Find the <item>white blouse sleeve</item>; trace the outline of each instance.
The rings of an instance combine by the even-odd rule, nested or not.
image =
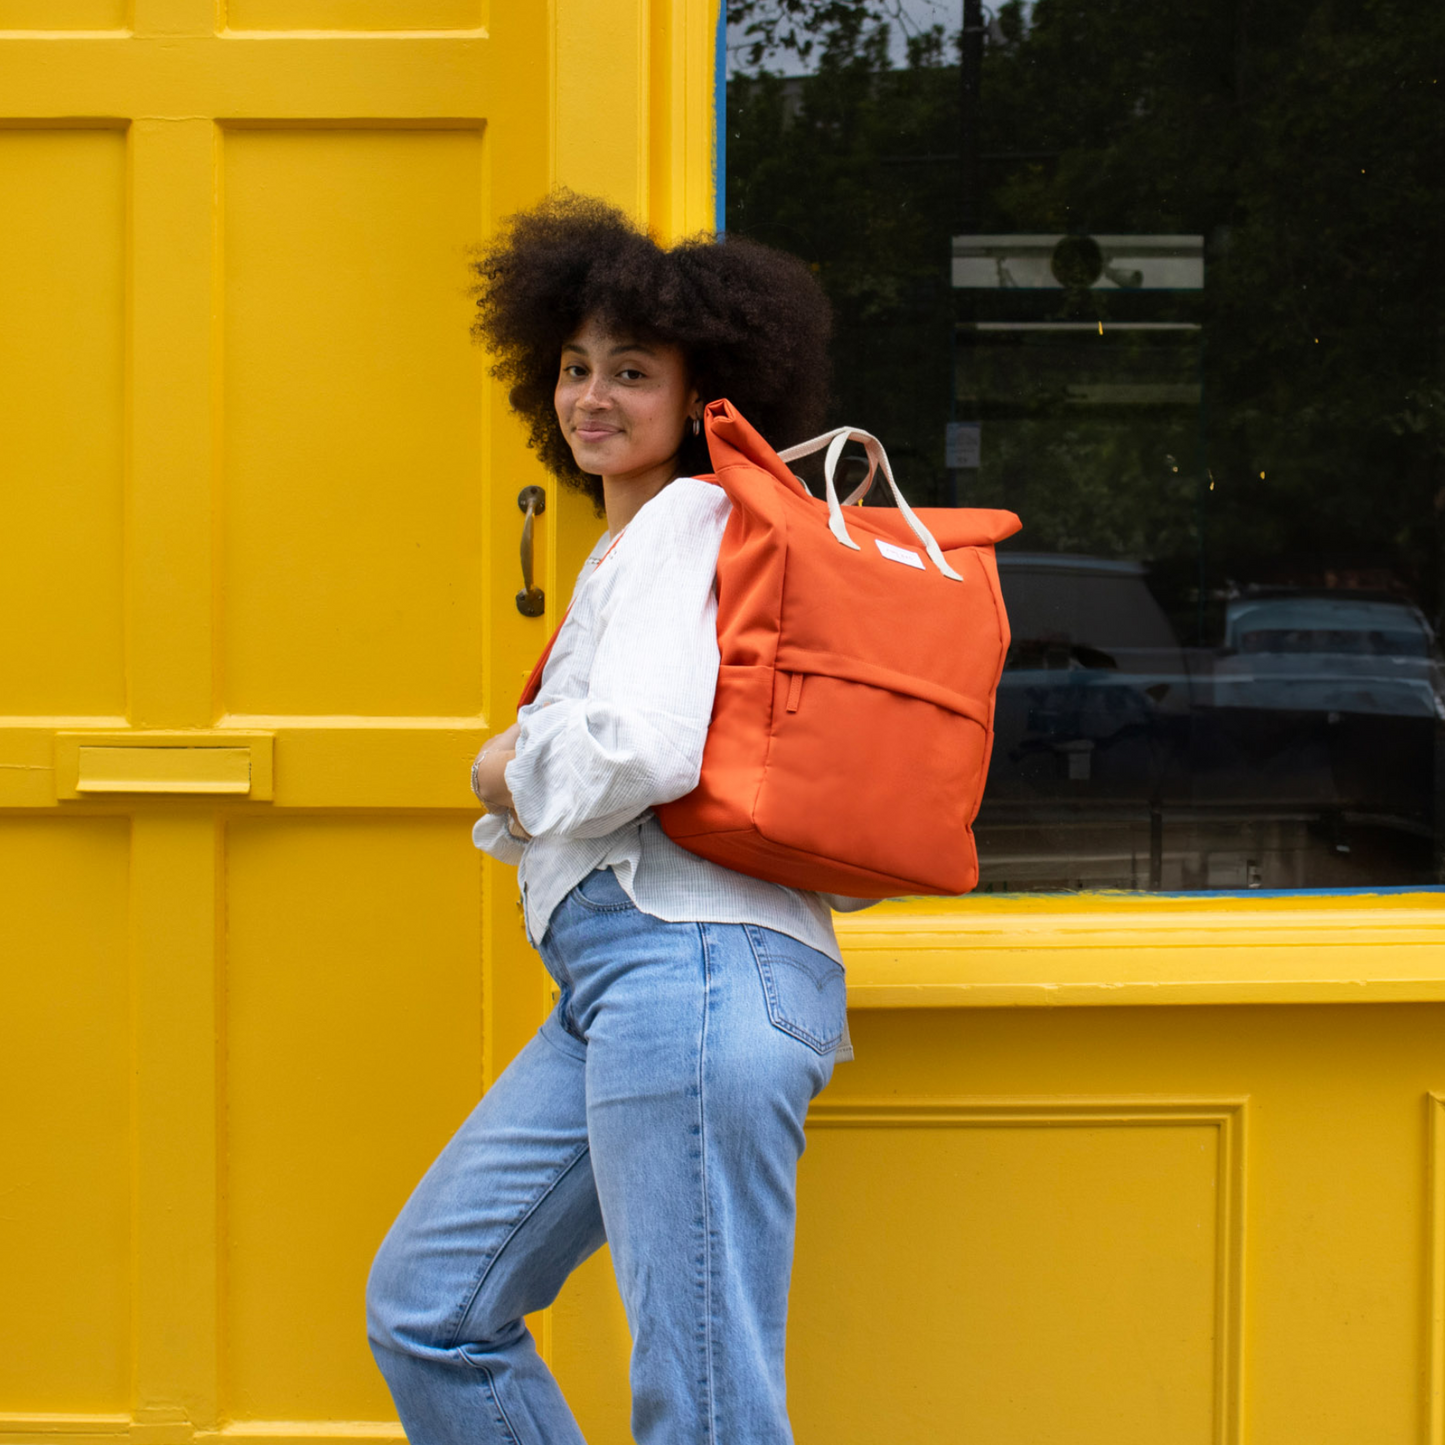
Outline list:
[[[523,711],[516,755],[505,770],[517,818],[531,836],[601,837],[656,805],[683,796],[696,786],[716,687],[719,662],[714,584],[717,559],[731,504],[719,487],[686,477],[674,482],[641,508],[603,566],[617,568],[598,615],[596,652],[585,697],[558,699]]]
[[[523,853],[523,843],[510,833],[504,816],[488,812],[476,821],[472,831],[472,839],[474,846],[502,863],[515,866],[521,860]]]

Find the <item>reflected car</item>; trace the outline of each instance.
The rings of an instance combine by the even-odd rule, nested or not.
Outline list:
[[[1381,715],[1445,720],[1445,671],[1438,642],[1423,613],[1409,602],[1398,599],[1293,592],[1247,596],[1228,603],[1223,650],[1213,672],[1211,702],[1216,707]]]
[[[1168,619],[1149,589],[1143,564],[1084,556],[1001,551],[997,559],[1013,639],[998,692],[995,748],[988,789],[990,799],[1089,794],[1117,798],[1146,798],[1156,791],[1166,758],[1171,719],[1176,733],[1189,712],[1189,690],[1183,652]]]
[[[1371,877],[1428,877],[1437,821],[1445,809],[1445,659],[1422,611],[1400,597],[1260,589],[1227,604],[1223,646],[1183,646],[1149,586],[1144,564],[1083,556],[1004,551],[997,556],[1013,639],[997,695],[994,752],[978,826],[984,886],[1109,886],[1171,888],[1344,886],[1353,883],[1356,868]]]
[[[1420,856],[1408,864],[1413,871],[1426,867],[1441,811],[1442,743],[1445,739],[1445,672],[1438,640],[1422,612],[1406,599],[1382,595],[1261,589],[1229,601],[1223,643],[1208,674],[1199,676],[1191,767],[1200,792],[1259,803],[1271,798],[1294,803],[1337,855],[1348,856],[1372,829],[1376,847],[1403,847],[1407,839]]]

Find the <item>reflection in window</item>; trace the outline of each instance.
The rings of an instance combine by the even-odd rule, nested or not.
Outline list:
[[[813,265],[836,308],[835,417],[882,436],[910,499],[923,506],[1007,506],[1025,527],[999,554],[1014,639],[999,695],[995,752],[979,833],[983,888],[1238,889],[1440,884],[1445,853],[1445,666],[1440,647],[1445,511],[1445,205],[1437,167],[1445,148],[1445,8],[1436,1],[1228,0],[1038,0],[986,8],[975,0],[729,0],[727,227],[793,250]]]

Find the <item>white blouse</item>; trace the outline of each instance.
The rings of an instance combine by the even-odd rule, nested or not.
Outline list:
[[[663,832],[649,808],[685,795],[697,785],[719,668],[715,581],[717,559],[731,504],[719,487],[693,478],[680,478],[643,505],[612,547],[605,533],[583,567],[566,621],[544,672],[539,696],[520,711],[516,756],[505,768],[517,818],[532,838],[524,846],[508,833],[504,817],[488,814],[473,829],[475,845],[504,862],[517,863],[529,938],[541,940],[554,911],[574,886],[596,867],[610,867],[639,910],[667,921],[750,923],[782,932],[840,961],[829,903],[853,909],[868,905],[767,883],[705,860],[677,846]]]

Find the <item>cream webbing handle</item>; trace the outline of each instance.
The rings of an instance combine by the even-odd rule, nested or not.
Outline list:
[[[887,482],[897,507],[938,571],[952,580],[963,580],[946,561],[935,539],[909,506],[897,485],[884,447],[871,433],[845,426],[811,439],[778,453],[779,459],[786,463],[810,455],[826,446],[824,469],[826,498],[829,514],[829,529],[840,543],[854,550],[860,550],[846,528],[835,485],[836,466],[849,439],[863,443],[869,462],[868,476],[846,500],[849,505],[867,494],[880,467]]]

